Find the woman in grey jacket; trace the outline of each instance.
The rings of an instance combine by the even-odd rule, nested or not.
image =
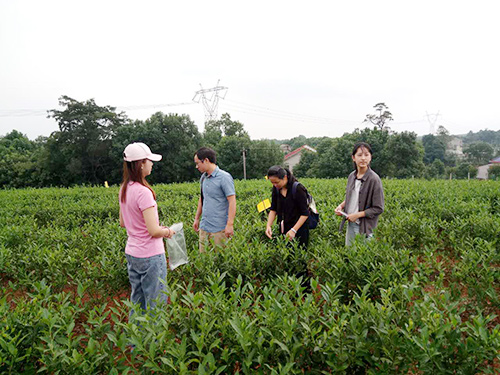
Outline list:
[[[379,216],[384,210],[384,196],[382,184],[380,177],[370,168],[370,164],[372,157],[372,151],[370,145],[363,142],[355,143],[352,153],[352,159],[356,166],[356,170],[349,175],[346,190],[346,199],[335,209],[335,213],[339,216],[344,216],[340,228],[342,229],[346,220],[348,220],[348,224],[345,245],[350,246],[357,234],[362,234],[370,238],[373,236],[373,230],[377,225]]]

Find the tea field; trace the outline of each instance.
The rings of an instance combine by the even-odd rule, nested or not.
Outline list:
[[[236,181],[237,211],[234,237],[223,251],[198,254],[196,233],[191,229],[199,192],[198,183],[153,186],[157,194],[161,221],[166,224],[184,221],[190,263],[167,273],[170,304],[129,321],[129,288],[124,251],[126,232],[118,223],[118,187],[94,187],[6,190],[0,192],[0,374],[399,374],[500,374],[500,181],[462,181],[384,180],[386,206],[373,242],[359,242],[347,250],[344,246],[344,234],[337,231],[340,221],[333,210],[343,199],[346,180],[306,179],[302,181],[315,198],[322,218],[319,227],[311,232],[311,243],[307,253],[289,246],[279,238],[270,240],[265,237],[265,217],[256,211],[256,204],[271,195],[268,181]],[[305,262],[311,275],[311,293],[306,292],[295,275]]]

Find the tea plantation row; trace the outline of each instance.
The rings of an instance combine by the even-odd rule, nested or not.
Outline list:
[[[126,233],[118,224],[117,188],[84,187],[68,189],[0,190],[0,373],[159,373],[210,374],[225,373],[266,374],[376,373],[405,374],[461,374],[498,373],[500,352],[499,286],[500,266],[500,182],[485,181],[458,181],[384,180],[386,210],[381,217],[375,240],[346,249],[334,209],[343,199],[346,180],[309,179],[302,181],[314,196],[321,215],[321,225],[311,233],[310,249],[306,252],[291,248],[279,238],[268,241],[264,234],[265,216],[257,212],[255,204],[271,195],[268,181],[236,181],[238,209],[234,237],[223,251],[198,254],[196,233],[190,228],[199,195],[199,184],[155,185],[162,223],[184,222],[190,263],[168,273],[169,306],[128,322],[128,282],[124,253]],[[306,261],[312,278],[312,293],[305,293],[293,274]]]

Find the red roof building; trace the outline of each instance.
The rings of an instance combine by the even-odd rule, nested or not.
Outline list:
[[[293,172],[293,168],[300,162],[301,156],[304,151],[312,152],[316,153],[317,151],[313,148],[307,145],[302,146],[287,154],[286,154],[284,158],[285,164],[290,170],[292,172]]]

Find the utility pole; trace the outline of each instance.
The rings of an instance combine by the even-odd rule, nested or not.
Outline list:
[[[244,180],[246,180],[246,150],[244,149],[242,150],[243,158],[243,166]]]
[[[217,116],[218,105],[219,99],[224,99],[227,92],[228,88],[223,86],[219,86],[220,79],[219,79],[216,86],[208,89],[204,89],[200,83],[201,90],[198,90],[192,100],[198,104],[201,100],[204,106],[205,112],[205,123],[212,120],[216,120]]]

